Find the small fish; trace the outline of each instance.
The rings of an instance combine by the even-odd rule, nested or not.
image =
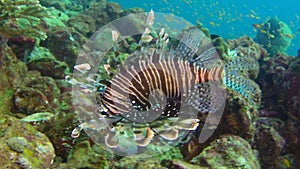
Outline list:
[[[260,29],[260,32],[264,34],[267,34],[267,31],[263,29]]]
[[[255,28],[260,29],[262,28],[262,25],[260,24],[253,24],[251,25]]]
[[[215,22],[211,21],[210,20],[209,24],[214,27],[216,27],[216,26]]]
[[[270,33],[269,32],[268,36],[273,39],[274,37],[275,39],[275,35]]]
[[[283,163],[287,168],[291,168],[292,166],[291,162],[287,159],[285,158],[283,159]]]
[[[294,35],[292,34],[285,34],[286,37],[292,39],[294,38]]]

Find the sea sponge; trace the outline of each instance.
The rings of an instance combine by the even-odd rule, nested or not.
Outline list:
[[[259,30],[255,39],[255,41],[259,43],[267,50],[270,55],[270,56],[274,56],[278,53],[285,53],[285,52],[290,45],[292,40],[293,36],[292,32],[288,25],[281,21],[276,18],[272,18],[256,27],[260,29]]]

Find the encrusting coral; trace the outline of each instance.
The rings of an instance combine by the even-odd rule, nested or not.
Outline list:
[[[47,38],[46,32],[47,28],[47,24],[43,20],[44,17],[50,17],[47,12],[46,8],[40,5],[38,0],[0,0],[0,24],[2,25],[0,28],[0,36],[6,38],[19,37],[19,36],[43,40]]]

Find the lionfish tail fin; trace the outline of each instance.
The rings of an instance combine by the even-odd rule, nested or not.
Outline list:
[[[260,87],[253,80],[246,78],[241,75],[244,72],[251,70],[258,70],[259,66],[259,65],[255,58],[251,57],[243,57],[236,59],[231,62],[226,64],[224,68],[224,84],[228,87],[236,91],[245,97],[250,103],[254,105],[258,105],[260,104],[260,100],[261,92]]]

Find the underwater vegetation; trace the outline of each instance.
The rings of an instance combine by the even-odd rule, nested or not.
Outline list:
[[[300,56],[286,56],[285,51],[290,44],[293,35],[287,25],[275,17],[253,26],[258,30],[255,40],[246,35],[233,39],[226,39],[209,31],[202,23],[194,25],[183,22],[172,15],[164,15],[154,12],[155,8],[148,12],[141,8],[122,9],[119,4],[103,0],[70,1],[26,0],[0,0],[0,148],[0,165],[4,168],[91,168],[201,168],[243,168],[247,169],[268,168],[300,168],[300,134],[299,115],[300,103]],[[114,21],[122,17],[126,18],[126,23]],[[179,30],[171,29],[182,24],[186,26]],[[204,139],[203,132],[212,133]],[[131,30],[139,34],[125,34]],[[119,23],[110,27],[108,23]]]

